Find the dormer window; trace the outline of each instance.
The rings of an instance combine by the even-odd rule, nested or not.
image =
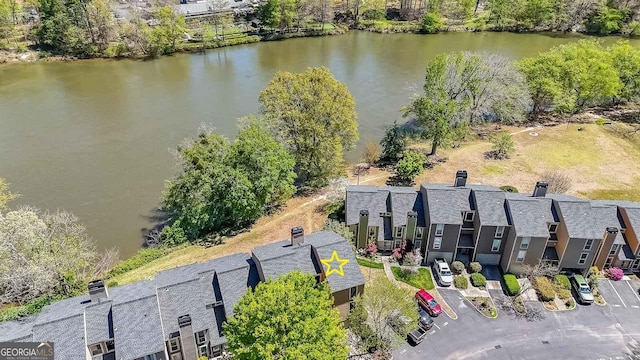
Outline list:
[[[464,221],[467,222],[472,222],[474,219],[474,214],[476,214],[472,211],[469,211],[464,213]]]
[[[403,227],[399,226],[395,228],[395,237],[398,238],[402,238],[403,231]]]
[[[549,232],[553,234],[554,233],[556,233],[558,224],[550,224],[549,227]]]
[[[494,238],[502,238],[504,234],[504,231],[505,227],[503,226],[498,226],[496,229]]]
[[[435,233],[436,236],[442,236],[443,234],[444,228],[444,224],[436,224],[436,228]]]

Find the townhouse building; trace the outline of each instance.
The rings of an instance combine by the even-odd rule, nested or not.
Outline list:
[[[297,270],[314,275],[318,281],[327,280],[334,298],[334,303],[345,320],[354,297],[364,291],[364,280],[349,243],[342,237],[332,232],[319,232],[304,236],[303,228],[293,228],[291,239],[255,248],[251,254],[239,253],[208,261],[161,271],[154,278],[108,289],[103,280],[92,281],[88,286],[88,294],[63,300],[47,306],[36,316],[21,320],[0,323],[0,342],[15,341],[53,342],[55,346],[55,360],[196,360],[201,357],[216,358],[224,353],[226,341],[221,325],[233,314],[233,309],[245,292],[255,287],[259,282]],[[342,267],[343,276],[333,275],[327,276],[321,260],[330,258],[334,252],[342,259],[350,260]]]
[[[478,184],[467,184],[467,171],[461,170],[456,173],[453,184],[421,184],[419,189],[409,188],[348,186],[346,198],[346,223],[356,238],[356,247],[363,248],[374,241],[382,251],[389,251],[403,243],[410,244],[409,249],[422,252],[424,265],[429,265],[435,258],[443,258],[450,262],[456,260],[467,263],[474,261],[487,265],[499,265],[504,272],[521,273],[523,265],[535,265],[541,262],[557,265],[562,271],[585,273],[593,265],[603,268],[614,266],[633,271],[640,269],[640,243],[636,231],[640,231],[640,204],[626,201],[592,201],[567,195],[547,194],[548,184],[538,181],[531,194],[507,193],[496,187]],[[397,210],[392,205],[399,192],[407,196]],[[419,225],[412,229],[413,222]],[[392,221],[400,217],[403,221]]]

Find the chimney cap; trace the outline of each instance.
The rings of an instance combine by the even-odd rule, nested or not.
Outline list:
[[[408,211],[407,215],[411,217],[415,217],[419,214],[415,211],[413,210],[409,210],[411,211]]]
[[[615,227],[607,227],[606,230],[609,233],[618,233],[619,229]]]
[[[363,216],[367,216],[369,215],[369,211],[367,210],[360,210],[360,215]]]
[[[536,187],[546,187],[544,188],[548,187],[548,183],[545,181],[537,181],[536,183]]]
[[[456,177],[460,177],[467,178],[468,173],[467,172],[466,170],[458,170],[456,173]]]

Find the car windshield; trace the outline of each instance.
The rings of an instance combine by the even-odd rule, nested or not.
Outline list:
[[[588,294],[591,293],[590,289],[587,287],[580,287],[580,292],[584,294]]]
[[[451,274],[452,273],[448,270],[444,270],[441,272],[443,276],[450,276]]]
[[[433,319],[430,317],[425,316],[421,317],[422,322],[429,324],[429,323],[433,322]]]
[[[433,299],[432,299],[428,301],[429,306],[432,307],[432,308],[437,306],[439,304]]]

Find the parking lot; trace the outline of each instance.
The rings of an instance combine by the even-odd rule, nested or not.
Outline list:
[[[627,280],[613,281],[606,279],[604,279],[599,281],[599,288],[603,297],[609,306],[616,308],[630,308],[639,310],[638,315],[640,318],[640,297],[638,291],[640,287],[640,281],[634,280]]]
[[[640,343],[640,299],[635,291],[640,282],[610,282],[604,279],[600,289],[607,302],[607,306],[589,305],[578,305],[574,310],[554,312],[545,310],[539,302],[527,302],[525,306],[541,315],[535,319],[518,318],[499,309],[498,319],[490,319],[481,315],[453,289],[439,289],[440,294],[458,315],[458,319],[454,320],[442,315],[434,319],[436,325],[430,330],[426,339],[420,344],[416,346],[405,344],[393,353],[395,359],[540,359],[578,359],[583,360],[628,359],[629,345]],[[493,298],[501,296],[499,291],[490,291]]]

